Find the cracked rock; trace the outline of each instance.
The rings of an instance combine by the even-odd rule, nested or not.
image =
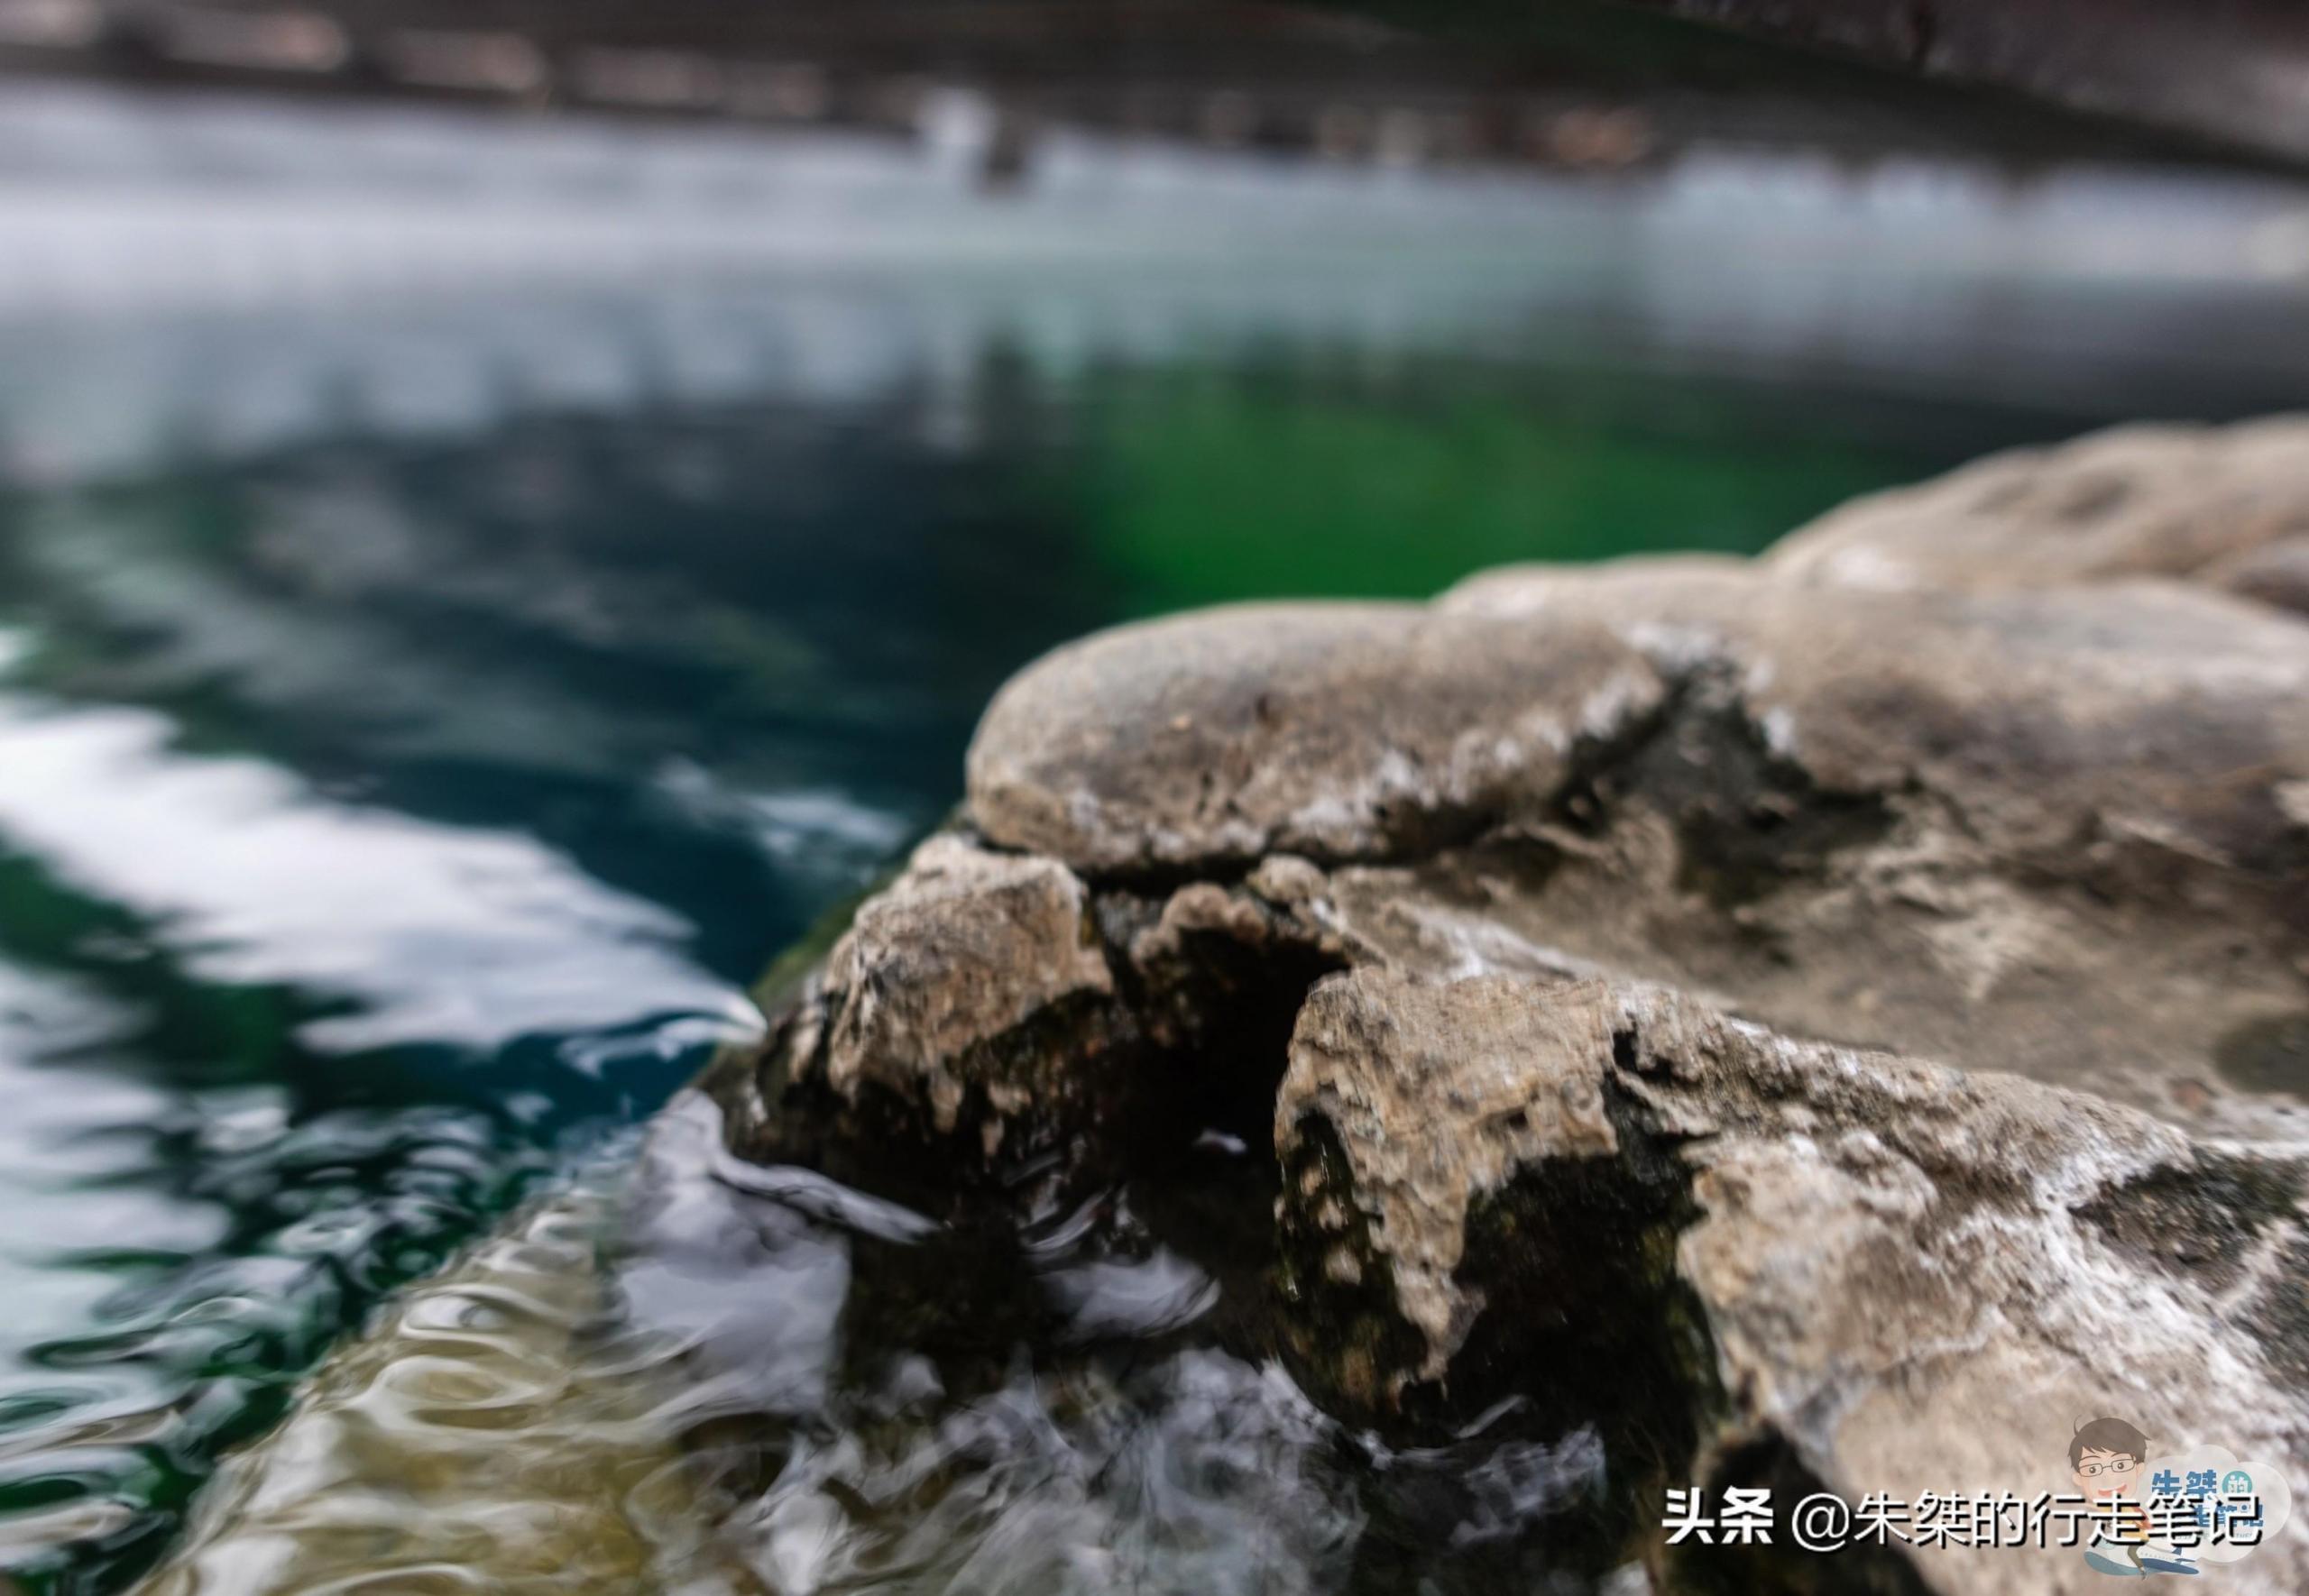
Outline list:
[[[879,1132],[946,1140],[967,1129],[992,1152],[1013,1118],[1028,1111],[1054,1121],[1083,1094],[1086,1059],[1108,1041],[1115,983],[1093,924],[1085,885],[1063,866],[1049,858],[993,853],[951,833],[924,842],[897,878],[865,903],[774,1024],[759,1055],[724,1063],[713,1083],[733,1120],[732,1139],[767,1155],[799,1116],[782,1114],[779,1098],[796,1093]]]
[[[1791,1040],[1657,987],[1487,977],[1440,984],[1362,970],[1319,985],[1294,1033],[1275,1120],[1300,1313],[1328,1332],[1294,1346],[1311,1386],[1354,1407],[1399,1406],[1440,1388],[1472,1404],[1533,1370],[1593,1371],[1589,1407],[1705,1414],[1691,1477],[1745,1449],[1783,1448],[1804,1475],[1844,1494],[2045,1489],[2078,1415],[2121,1410],[2154,1438],[2220,1437],[2240,1452],[2309,1467],[2309,1390],[2296,1355],[2309,1329],[2294,1274],[2303,1241],[2304,1164],[2214,1152],[2133,1110],[2024,1080]],[[1916,1551],[1929,1587],[1949,1592],[2094,1589],[2074,1553]],[[2248,1587],[2275,1592],[2309,1582],[2309,1543],[2294,1536],[2231,1572]]]
[[[1503,959],[1518,942],[1559,961],[1705,990],[1776,1025],[2102,1089],[2223,1133],[2287,1143],[2309,1140],[2297,1097],[2228,1092],[2244,1075],[2222,1064],[2239,1036],[2309,1010],[2309,839],[2291,797],[2309,766],[2309,627],[2225,598],[2165,583],[2129,582],[2022,592],[1823,594],[1738,565],[1640,560],[1587,569],[1512,569],[1478,576],[1442,600],[1445,610],[1544,624],[1560,611],[1604,623],[1644,649],[1679,686],[1660,732],[1599,775],[1578,829],[1541,835],[1542,850],[1472,849],[1393,877],[1341,884],[1341,897]]]

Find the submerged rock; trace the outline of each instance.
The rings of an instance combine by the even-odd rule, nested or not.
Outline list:
[[[761,1588],[706,1536],[674,1429],[652,1408],[667,1398],[669,1372],[624,1348],[594,1349],[586,1339],[603,1310],[594,1250],[614,1224],[613,1188],[599,1172],[520,1214],[441,1272],[389,1306],[362,1335],[336,1351],[299,1392],[297,1408],[279,1430],[231,1458],[205,1491],[182,1549],[136,1589],[138,1596],[301,1596],[318,1591],[478,1592],[519,1596],[574,1591],[684,1592],[685,1596],[751,1596]]]

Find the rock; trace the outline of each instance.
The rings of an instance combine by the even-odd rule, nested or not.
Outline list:
[[[2027,592],[1838,592],[1832,597],[1754,572],[1634,561],[1616,566],[1488,573],[1445,596],[1443,608],[1544,628],[1560,612],[1609,626],[1644,649],[1677,688],[1658,730],[1598,770],[1576,831],[1556,831],[1557,857],[1534,862],[1493,847],[1338,889],[1393,918],[1549,949],[1562,968],[1600,968],[1708,991],[1776,1025],[2104,1089],[2168,1114],[2177,1081],[2215,1078],[2226,1040],[2277,1014],[2309,1013],[2309,839],[2288,798],[2309,765],[2309,628],[2233,601],[2160,582],[2121,582]],[[2309,1135],[2294,1102],[2215,1094],[2192,1100],[2201,1127],[2282,1142]]]
[[[969,753],[967,780],[971,821],[995,844],[1044,852],[1089,875],[1206,872],[1282,850],[1334,861],[1421,851],[1542,806],[1575,773],[1581,748],[1616,738],[1658,706],[1663,687],[1642,656],[1603,630],[1569,623],[1541,635],[1526,627],[1443,619],[1412,604],[1279,604],[1234,608],[1121,628],[1055,651],[1006,685],[987,711]]]
[[[1298,997],[1313,979],[1348,959],[1319,894],[1322,872],[1281,855],[1257,872],[1258,887],[1192,881],[1167,894],[1091,889],[1065,866],[1046,857],[1000,853],[949,831],[927,840],[884,889],[863,903],[822,960],[774,999],[766,1039],[719,1059],[702,1084],[723,1115],[731,1146],[758,1161],[839,1165],[848,1178],[888,1183],[894,1171],[862,1169],[859,1158],[967,1184],[1038,1164],[1067,1178],[1127,1143],[1153,1144],[1173,1131],[1190,1136],[1220,1120],[1263,1124]],[[925,1147],[947,1155],[924,1165]]]
[[[1417,1377],[1440,1380],[1481,1302],[1457,1283],[1470,1208],[1479,1197],[1498,1193],[1518,1170],[1550,1158],[1605,1158],[1618,1149],[1595,1072],[1534,1073],[1533,1060],[1610,1052],[1612,1039],[1599,1009],[1535,1002],[1531,983],[1493,976],[1439,986],[1372,969],[1323,980],[1309,995],[1291,1040],[1289,1067],[1277,1096],[1275,1139],[1284,1166],[1303,1163],[1304,1121],[1318,1116],[1344,1152],[1346,1179],[1285,1187],[1285,1199],[1309,1215],[1308,1234],[1324,1238],[1325,1277],[1336,1284],[1363,1286],[1370,1270],[1384,1268],[1392,1280],[1392,1307],[1424,1340]],[[1353,1209],[1360,1209],[1369,1225],[1366,1243],[1334,1255]]]
[[[2309,617],[2309,534],[2260,545],[2215,562],[2200,572],[2201,579],[2212,587],[2268,605]]]
[[[966,1086],[964,1063],[1053,1006],[1081,997],[1095,1003],[1112,995],[1112,978],[1092,933],[1084,887],[1066,868],[1049,860],[994,855],[947,835],[925,843],[888,891],[867,903],[827,960],[823,1078],[832,1089],[852,1101],[868,1081],[925,1096],[940,1131],[953,1129]]]
[[[1685,683],[1715,673],[1762,742],[1762,755],[1791,763],[1823,793],[1885,794],[1918,787],[1957,805],[1991,848],[2057,867],[2097,815],[2115,828],[2168,837],[2173,851],[2250,869],[2269,866],[2288,844],[2257,783],[2216,783],[2220,774],[2309,764],[2309,638],[2295,624],[2219,599],[2145,582],[2070,588],[2050,592],[1822,593],[1745,572],[1690,572],[1638,562],[1619,566],[1503,572],[1477,578],[1444,598],[1447,612],[1516,619],[1543,632],[1562,614],[1606,624]]]
[[[1716,1414],[1691,1479],[1759,1445],[1786,1449],[1803,1475],[1845,1495],[2012,1490],[2031,1497],[2061,1474],[2076,1415],[2123,1411],[2152,1436],[2222,1444],[2298,1469],[2309,1463],[2309,1328],[2298,1285],[2304,1164],[2216,1152],[2130,1109],[1993,1073],[1973,1074],[1779,1036],[1656,987],[1484,977],[1435,985],[1367,969],[1323,981],[1302,1011],[1275,1114],[1295,1286],[1307,1323],[1357,1333],[1302,1339],[1294,1349],[1312,1388],[1361,1408],[1463,1383],[1473,1405],[1536,1369],[1609,1365],[1612,1380],[1681,1388],[1613,1394],[1614,1403]],[[1929,1586],[1942,1591],[2089,1589],[2075,1554],[1917,1552]],[[2292,1536],[2238,1570],[2257,1590],[2291,1591],[2309,1581],[2309,1543]],[[1695,1315],[1703,1342],[1678,1348],[1684,1315]]]
[[[1053,859],[994,853],[944,832],[924,843],[888,885],[860,905],[817,971],[807,976],[757,1054],[726,1063],[713,1075],[736,1141],[759,1151],[798,1117],[779,1112],[778,1100],[791,1092],[814,1096],[850,1122],[845,1136],[879,1119],[878,1138],[950,1140],[965,1128],[990,1152],[999,1144],[1012,1115],[1033,1106],[1047,1121],[1079,1096],[1081,1061],[1108,1038],[1115,986],[1082,882]]]
[[[2285,417],[2228,427],[2127,426],[2054,448],[2017,450],[1991,457],[1921,485],[1863,497],[1788,536],[1765,556],[1777,573],[1797,582],[1889,591],[2034,587],[2136,576],[2191,578],[2271,545],[2309,537],[2309,417]]]

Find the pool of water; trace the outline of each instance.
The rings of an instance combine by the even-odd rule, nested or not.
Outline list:
[[[1900,248],[1779,274],[1754,261],[1711,296],[1693,198],[1537,195],[1533,238],[1490,249],[1479,271],[1300,258],[1136,275],[1070,266],[719,277],[325,303],[82,306],[72,318],[0,317],[0,1590],[121,1590],[167,1546],[223,1454],[277,1423],[299,1379],[384,1300],[658,1108],[718,1043],[759,1024],[744,989],[768,961],[948,811],[976,712],[1000,679],[1048,646],[1105,623],[1188,604],[1277,595],[1426,594],[1483,563],[1673,548],[1752,549],[1835,501],[2005,445],[2141,413],[2245,414],[2299,391],[2309,343],[2247,335],[2304,318],[2292,281],[2118,268],[2055,291],[2012,239],[2085,202],[2062,191],[1948,211],[1999,242],[1987,259],[1921,268]],[[1127,1358],[1069,1351],[941,1397],[933,1426],[883,1423],[913,1399],[901,1335],[877,1374],[817,1393],[835,1418],[779,1454],[791,1474],[746,1481],[724,1545],[756,1578],[973,1590],[969,1558],[1075,1559],[1035,1576],[1065,1590],[1137,1569],[1154,1589],[1225,1590],[1246,1568],[1290,1566],[1296,1589],[1346,1589],[1366,1525],[1443,1501],[1437,1536],[1587,1491],[1599,1462],[1578,1433],[1389,1465],[1404,1491],[1371,1494],[1375,1459],[1254,1362],[1154,1325]],[[1099,1276],[1104,1253],[1038,1276],[1081,1311],[1213,1310],[1209,1268]],[[839,1311],[851,1275],[811,1264],[831,1243],[798,1234],[757,1289],[804,1317]],[[1890,203],[1864,185],[1824,209],[1776,192],[1809,229]],[[2223,210],[2243,238],[2293,200],[2254,194]],[[1270,1565],[1237,1555],[1257,1536],[1281,1537]]]

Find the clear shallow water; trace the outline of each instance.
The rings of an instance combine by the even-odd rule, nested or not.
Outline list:
[[[2284,195],[2009,194],[1716,168],[1630,195],[1551,191],[1439,265],[1434,230],[1499,212],[1498,196],[1315,183],[1329,234],[1246,267],[1199,232],[1157,271],[1052,263],[1101,180],[1092,161],[1016,227],[975,208],[966,270],[927,221],[875,238],[870,271],[638,280],[611,270],[556,290],[416,295],[332,278],[324,228],[285,199],[272,209],[302,278],[219,232],[179,271],[165,227],[123,252],[105,228],[159,212],[97,187],[60,213],[35,162],[0,183],[18,238],[0,320],[0,1569],[27,1591],[118,1590],[165,1546],[222,1452],[276,1422],[297,1380],[381,1301],[661,1104],[719,1041],[756,1024],[742,991],[765,963],[951,806],[971,721],[1000,678],[1047,646],[1111,620],[1189,603],[1290,593],[1424,594],[1485,562],[1674,547],[1752,548],[1831,502],[2001,446],[2141,413],[2240,414],[2304,392]],[[1004,1304],[890,1323],[861,1261],[904,1244],[821,1214],[779,1224],[775,1253],[734,1270],[735,1307],[664,1273],[624,1294],[661,1321],[607,1364],[501,1341],[436,1396],[389,1358],[340,1373],[424,1433],[470,1430],[489,1381],[632,1373],[642,1405],[501,1410],[541,1478],[610,1434],[636,1523],[593,1549],[630,1589],[697,1550],[663,1492],[668,1440],[729,1411],[785,1415],[792,1444],[731,1453],[712,1551],[736,1580],[851,1577],[897,1589],[1096,1588],[1136,1572],[1152,1587],[1219,1591],[1256,1568],[1310,1591],[1402,1572],[1369,1548],[1430,1546],[1578,1494],[1599,1464],[1576,1432],[1405,1463],[1344,1436],[1219,1332],[1243,1294],[1207,1262],[1126,1247],[1061,1256],[1015,1294],[1092,1330],[1032,1329],[1039,1360],[1014,1366]],[[389,1491],[345,1480],[337,1572],[459,1544],[419,1538],[502,1447]],[[525,1291],[582,1318],[585,1220],[548,1212]],[[1155,163],[1134,178],[1133,251],[1199,213],[1210,179]],[[452,1280],[391,1310],[421,1340],[497,1310]],[[904,1355],[915,1335],[976,1338],[932,1398]],[[410,234],[455,271],[490,258],[453,215]],[[1270,177],[1222,172],[1236,215],[1274,207]],[[735,1353],[660,1398],[641,1371]],[[735,1344],[677,1319],[683,1307],[764,1327]],[[829,1363],[842,1344],[888,1353],[872,1367]],[[474,1587],[439,1565],[404,1589]],[[74,315],[42,315],[51,268]]]

